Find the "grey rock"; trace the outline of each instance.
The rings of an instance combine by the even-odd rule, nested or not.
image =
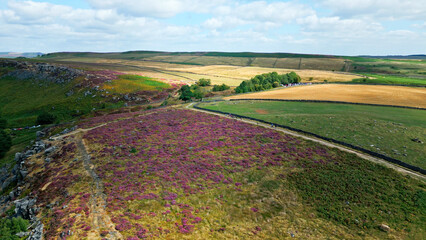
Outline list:
[[[12,176],[8,178],[2,183],[1,190],[2,191],[7,188],[10,184],[16,181],[17,179],[15,175],[12,175]]]
[[[51,162],[51,158],[46,158],[44,159],[45,163],[50,163]]]
[[[56,150],[56,147],[54,146],[47,148],[44,153],[46,155],[48,155],[52,153]]]
[[[39,140],[45,136],[45,133],[42,131],[37,131],[36,134],[36,139]]]
[[[24,237],[29,236],[30,232],[20,232],[15,235],[19,237],[19,238],[23,238]]]
[[[37,221],[37,223],[36,227],[32,230],[27,239],[28,240],[41,240],[43,237],[43,231],[44,225],[39,221]]]
[[[379,229],[385,232],[389,232],[390,231],[390,227],[388,225],[382,224],[379,226]]]
[[[22,169],[21,168],[20,173],[22,177],[23,180],[28,174],[28,170],[24,169]]]
[[[24,158],[24,154],[23,154],[19,152],[18,151],[15,155],[15,162],[22,162],[20,161]]]
[[[17,200],[14,201],[15,205],[15,212],[17,216],[21,216],[22,218],[31,220],[35,218],[36,213],[36,209],[32,207],[35,205],[36,201],[36,199],[30,199],[29,197],[25,197],[25,198]]]

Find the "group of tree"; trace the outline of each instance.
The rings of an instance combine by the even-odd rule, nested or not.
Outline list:
[[[180,90],[180,95],[179,99],[183,100],[184,101],[188,101],[192,99],[193,98],[198,99],[202,99],[209,90],[203,87],[211,86],[211,80],[202,78],[203,79],[199,79],[199,81],[194,84],[190,86],[186,85],[182,86]],[[230,87],[225,84],[221,84],[223,85],[214,85],[212,89],[212,91],[222,91],[230,89]]]
[[[4,156],[9,150],[12,145],[12,140],[10,136],[5,130],[6,126],[7,128],[7,123],[6,119],[0,117],[0,158],[4,157]]]
[[[196,85],[201,86],[209,86],[211,85],[211,81],[212,80],[208,79],[201,78],[196,84]]]
[[[230,87],[228,85],[224,84],[220,85],[214,85],[212,91],[216,92],[219,91],[224,91],[230,89]]]
[[[204,93],[203,92],[199,86],[195,84],[190,86],[186,85],[182,86],[180,90],[180,95],[179,99],[183,100],[184,101],[188,101],[192,99],[193,98],[197,99],[201,99],[204,97]]]
[[[299,83],[301,80],[300,76],[295,73],[296,72],[292,72],[285,74],[279,74],[276,72],[270,72],[272,73],[267,73],[256,76],[249,80],[243,81],[235,90],[236,93],[241,93],[261,91],[278,87],[282,85],[293,83]]]
[[[38,116],[36,122],[36,124],[42,125],[54,123],[56,119],[56,117],[52,114],[47,112],[43,112],[39,115]]]

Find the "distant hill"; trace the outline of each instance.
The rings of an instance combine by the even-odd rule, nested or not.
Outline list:
[[[417,54],[415,55],[397,55],[379,56],[371,56],[365,55],[359,57],[372,58],[389,59],[422,59],[420,60],[426,59],[426,54]]]
[[[0,58],[15,58],[20,57],[31,58],[43,55],[43,53],[39,52],[27,52],[23,53],[17,52],[0,52]]]

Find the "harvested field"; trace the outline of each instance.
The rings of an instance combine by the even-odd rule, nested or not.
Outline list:
[[[225,99],[277,99],[300,100],[312,100],[337,101],[361,103],[390,105],[416,107],[426,108],[426,88],[420,88],[396,86],[383,86],[361,85],[354,85],[324,84],[322,85],[313,85],[287,88],[270,91],[252,93],[229,97]]]
[[[180,68],[175,68],[172,70],[179,71],[184,71],[202,74],[233,78],[249,79],[257,75],[265,73],[274,72],[281,74],[287,73],[293,71],[300,75],[303,82],[322,82],[326,80],[330,82],[337,82],[335,81],[344,82],[351,81],[354,79],[359,78],[359,76],[351,74],[345,74],[332,72],[328,71],[312,70],[302,70],[279,68],[251,67],[244,67],[224,65],[214,65],[210,66],[195,66]]]

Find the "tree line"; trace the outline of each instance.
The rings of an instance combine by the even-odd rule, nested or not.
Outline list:
[[[282,85],[293,83],[299,83],[301,80],[300,76],[294,72],[283,74],[279,74],[276,72],[272,72],[270,73],[266,73],[257,75],[249,80],[243,81],[235,90],[236,93],[241,93],[254,92],[266,90],[278,87]]]

